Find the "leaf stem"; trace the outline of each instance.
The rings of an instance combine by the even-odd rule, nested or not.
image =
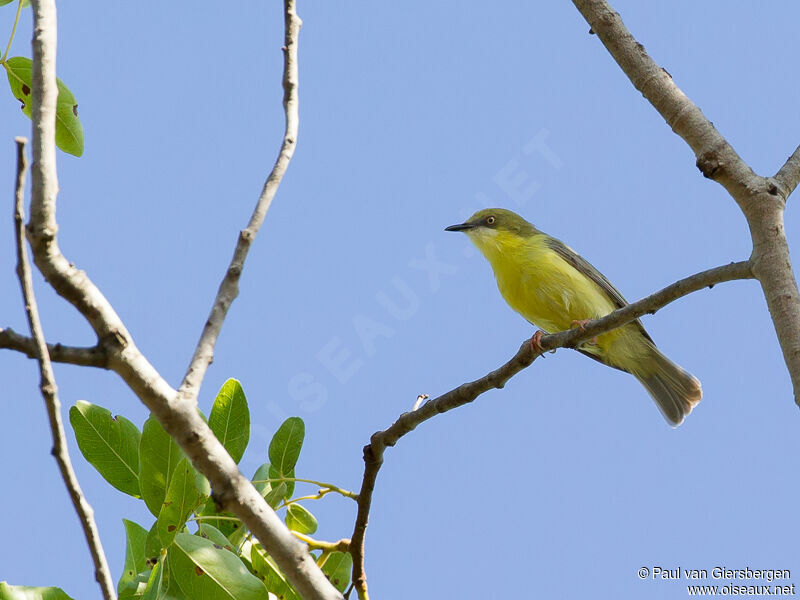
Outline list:
[[[350,540],[348,539],[342,539],[336,542],[330,542],[317,540],[301,533],[294,531],[290,531],[293,535],[308,545],[310,550],[321,550],[325,554],[329,554],[333,552],[349,552]]]
[[[0,63],[5,63],[7,57],[14,38],[20,15],[23,2],[23,0],[19,0],[16,14],[10,37],[6,48]]]
[[[357,501],[358,499],[358,494],[331,484],[307,479],[285,477],[283,478],[273,478],[252,480],[252,483],[269,483],[294,482],[307,483],[315,485],[321,488],[319,492],[324,492],[322,495],[332,492],[338,493],[344,496]]]
[[[187,520],[199,522],[207,520],[220,520],[233,521],[240,522],[240,518],[236,517],[220,515],[195,515]]]
[[[328,488],[326,489],[320,489],[316,495],[311,495],[298,497],[284,501],[278,508],[282,508],[287,507],[302,500],[317,500],[323,498],[326,494],[336,491]]]

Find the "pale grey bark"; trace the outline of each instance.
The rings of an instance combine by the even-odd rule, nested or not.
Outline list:
[[[788,158],[786,162],[776,174],[774,178],[780,187],[781,194],[785,199],[792,193],[800,181],[800,146],[798,146],[794,153]]]
[[[299,124],[297,45],[301,21],[297,14],[294,0],[286,0],[285,5],[285,44],[282,50],[284,54],[283,101],[285,116],[285,131],[277,160],[264,185],[247,227],[241,231],[235,248],[233,257],[222,281],[194,354],[179,390],[186,398],[196,398],[206,371],[213,360],[214,348],[229,307],[238,294],[238,284],[247,254],[262,224],[295,150]]]
[[[198,414],[193,394],[180,394],[165,381],[136,346],[132,337],[111,305],[86,274],[67,261],[57,245],[56,200],[58,189],[55,155],[55,110],[57,93],[55,67],[56,41],[56,16],[54,0],[34,0],[34,57],[33,84],[36,91],[33,102],[33,189],[31,218],[27,231],[36,264],[50,285],[88,320],[107,354],[109,368],[115,371],[137,395],[186,453],[196,468],[208,478],[221,505],[238,516],[268,550],[289,580],[305,599],[339,599],[343,596],[329,582],[308,552],[306,545],[295,538],[244,475]],[[288,40],[295,45],[299,26],[293,0],[284,0]],[[202,336],[207,342],[199,360],[204,373],[217,333]],[[223,301],[217,331],[231,298]],[[197,390],[201,374],[189,378],[192,388]],[[270,202],[260,200],[261,220]],[[268,179],[267,186],[275,187],[277,182]],[[255,234],[242,232],[244,237]]]
[[[80,347],[66,346],[58,344],[46,344],[51,362],[72,364],[79,366],[89,366],[101,368],[107,368],[107,359],[105,351],[99,344],[91,347]],[[37,358],[36,342],[30,337],[19,334],[10,328],[0,328],[0,348],[15,350],[24,354],[30,358]]]

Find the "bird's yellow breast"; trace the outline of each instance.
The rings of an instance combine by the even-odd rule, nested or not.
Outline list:
[[[492,266],[500,292],[509,305],[529,321],[546,332],[553,333],[574,327],[574,321],[597,318],[612,312],[616,307],[609,297],[593,281],[573,267],[546,244],[547,236],[540,233],[524,237],[501,231],[485,229],[469,233],[471,239],[485,256]]]

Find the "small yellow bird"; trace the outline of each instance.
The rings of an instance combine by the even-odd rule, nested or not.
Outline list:
[[[540,231],[520,216],[508,210],[495,208],[480,210],[462,224],[447,227],[445,231],[463,231],[491,263],[500,293],[509,305],[527,320],[547,333],[556,333],[604,316],[627,304],[624,298],[600,272],[566,245]],[[659,351],[638,319],[582,344],[577,350],[604,364],[632,374],[640,381],[657,404],[663,415],[674,426],[678,426],[702,398],[700,381],[671,361]],[[532,344],[536,344],[541,336],[538,332],[532,339]]]

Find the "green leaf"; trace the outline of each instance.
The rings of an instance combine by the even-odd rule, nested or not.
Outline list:
[[[295,473],[294,469],[290,470],[289,472],[284,474],[277,470],[274,466],[270,465],[268,473],[270,479],[280,479],[284,477],[291,479],[295,477]],[[295,487],[295,482],[288,480],[279,484],[285,486],[284,498],[290,499],[293,494]],[[273,487],[276,485],[273,481],[272,483]]]
[[[190,600],[182,594],[172,578],[169,570],[167,556],[159,559],[155,567],[137,575],[133,582],[129,583],[118,595],[118,600]]]
[[[83,154],[84,146],[83,129],[78,114],[78,104],[73,94],[61,80],[57,79],[58,94],[56,108],[56,144],[61,150],[79,157]],[[22,104],[22,112],[31,119],[33,90],[32,73],[32,60],[26,57],[11,57],[4,64],[12,93]]]
[[[311,512],[304,507],[295,503],[288,506],[285,520],[287,527],[291,530],[304,534],[313,534],[318,529],[318,524],[316,519]]]
[[[183,458],[176,466],[171,479],[169,487],[158,518],[158,532],[162,544],[169,545],[177,532],[183,528],[189,515],[199,504],[201,500],[201,496],[195,485],[195,470],[187,459]]]
[[[84,134],[82,125],[78,115],[78,104],[71,92],[58,79],[60,86],[56,109],[56,145],[63,151],[78,157],[82,156],[84,149]]]
[[[4,582],[0,582],[0,600],[73,600],[64,591],[59,588],[53,587],[42,587],[12,586]]]
[[[144,592],[141,597],[141,600],[192,600],[184,595],[175,581],[169,565],[169,556],[165,553],[159,560],[157,566],[153,569]]]
[[[140,468],[139,475],[141,490],[141,495],[148,508],[154,516],[158,517],[173,473],[176,465],[185,455],[174,440],[169,436],[157,420],[151,415],[144,424],[139,449],[139,458]]]
[[[162,547],[164,546],[161,542],[158,531],[158,521],[156,520],[153,524],[147,535],[145,543],[145,554],[146,566],[148,569],[153,567],[159,558]]]
[[[210,484],[205,476],[195,470],[195,486],[203,501],[207,500],[210,496],[211,492]]]
[[[305,428],[303,420],[298,417],[289,417],[280,427],[273,437],[269,446],[269,459],[275,470],[285,477],[294,470],[304,440]]]
[[[223,533],[225,536],[229,536],[237,530],[242,529],[241,522],[237,520],[223,519],[216,520],[212,519],[204,519],[203,522],[211,525]],[[218,510],[214,499],[209,499],[198,513],[202,516],[216,516],[235,517],[234,513],[222,512]]]
[[[162,586],[163,594],[159,600],[192,600],[183,594],[175,579],[174,575],[172,571],[170,558],[168,552],[163,561],[163,579]]]
[[[267,593],[261,581],[250,573],[239,558],[229,551],[216,548],[210,540],[184,533],[178,533],[169,551],[170,570],[183,594],[189,598],[208,600],[267,600]]]
[[[282,482],[265,495],[265,499],[268,505],[275,511],[284,499],[288,497],[287,492],[287,483]]]
[[[346,552],[332,552],[324,563],[321,568],[323,572],[329,580],[339,591],[343,593],[349,584],[352,570],[352,556]]]
[[[118,596],[118,600],[140,600],[145,592],[147,587],[152,570],[148,569],[140,573],[131,581],[127,583],[119,593]]]
[[[250,434],[250,416],[246,398],[240,382],[234,379],[228,379],[219,391],[212,408],[208,422],[209,426],[236,463],[240,461],[247,446]]]
[[[236,523],[236,528],[227,536],[232,546],[239,548],[243,542],[246,536],[247,532],[247,528],[242,525],[238,520]]]
[[[126,531],[126,552],[123,572],[118,582],[117,589],[118,595],[126,585],[134,580],[137,574],[143,571],[147,568],[145,550],[148,531],[136,523],[125,519],[122,520]]]
[[[236,554],[235,550],[226,536],[218,529],[205,522],[200,522],[198,533],[194,534],[209,540],[216,545],[214,546],[227,550]]]
[[[113,417],[108,409],[83,401],[78,401],[70,410],[69,415],[79,448],[84,456],[113,487],[134,497],[140,497],[139,472],[139,446],[141,435],[137,427],[122,416]]]
[[[162,584],[163,580],[164,566],[163,558],[159,560],[155,567],[153,568],[144,592],[142,596],[142,600],[159,600],[163,595]]]
[[[274,481],[266,481],[270,479],[281,479],[281,474],[268,463],[263,463],[257,470],[252,479],[255,487],[265,498],[270,506],[275,509],[283,498],[289,499],[294,491],[295,481],[287,481],[278,483]],[[293,469],[288,475],[289,478],[294,477]],[[276,489],[281,486],[281,492],[277,494]]]
[[[299,595],[287,580],[278,567],[273,558],[266,554],[263,548],[260,544],[253,544],[251,550],[251,561],[252,567],[257,576],[263,581],[268,591],[276,596],[281,600],[301,600]]]
[[[252,568],[251,559],[252,543],[250,539],[246,539],[241,542],[238,555],[240,559],[250,571],[250,572],[254,572]]]
[[[274,435],[269,446],[269,456],[271,464],[268,471],[270,479],[295,478],[295,467],[304,440],[305,428],[303,420],[298,417],[287,418]],[[287,481],[284,498],[290,499],[295,488],[295,481]]]
[[[0,0],[0,6],[3,6],[12,3],[16,4],[17,0]],[[22,8],[29,6],[30,2],[30,0],[22,0]]]
[[[259,492],[263,496],[273,488],[272,482],[265,481],[270,478],[269,473],[270,463],[267,462],[258,467],[251,480],[253,482],[254,486]]]

